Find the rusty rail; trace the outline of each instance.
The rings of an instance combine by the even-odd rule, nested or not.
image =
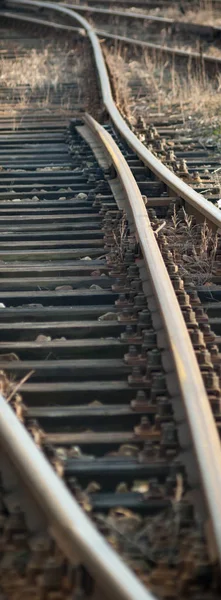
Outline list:
[[[101,536],[75,500],[62,481],[57,475],[27,432],[3,397],[0,394],[0,448],[6,453],[20,478],[27,489],[46,522],[49,533],[53,536],[64,553],[73,565],[83,564],[88,570],[102,591],[102,598],[110,600],[114,598],[121,600],[155,600],[154,596],[141,585],[138,580]]]
[[[169,27],[173,27],[176,31],[181,30],[187,31],[188,28],[192,32],[213,35],[221,35],[221,27],[216,26],[190,22],[188,21],[181,21],[166,17],[156,15],[152,15],[145,13],[137,12],[133,10],[129,11],[125,10],[102,8],[97,7],[78,4],[69,4],[65,2],[60,3],[68,8],[85,13],[110,16],[115,16],[133,20],[137,20],[147,22],[165,25]]]
[[[49,8],[75,19],[86,32],[91,42],[93,50],[99,80],[103,103],[109,114],[112,121],[120,133],[126,140],[129,145],[135,152],[149,169],[172,191],[188,203],[206,219],[214,225],[218,230],[221,226],[221,214],[219,209],[213,205],[174,174],[155,157],[138,139],[132,132],[120,114],[113,99],[110,83],[100,44],[95,31],[85,18],[84,18],[76,12],[61,5],[50,2],[42,2],[39,0],[6,0],[6,6],[16,5]]]
[[[171,350],[178,380],[189,423],[204,490],[211,518],[219,559],[221,563],[221,527],[220,523],[221,501],[221,475],[220,471],[221,453],[220,442],[217,431],[196,359],[188,333],[161,255],[155,240],[144,205],[135,181],[119,150],[105,130],[91,118],[87,117],[87,122],[99,138],[111,157],[127,197],[127,201],[132,212],[138,238],[155,293]],[[145,164],[171,189],[188,202],[219,229],[221,221],[220,212],[202,197],[173,174],[150,153],[129,129],[116,107],[111,92],[107,71],[98,39],[92,27],[80,16],[73,11],[50,2],[45,2],[25,0],[14,0],[12,4],[28,6],[37,6],[52,9],[75,19],[86,31],[92,45],[99,78],[103,102],[116,128]],[[122,587],[126,581],[118,579],[118,593],[117,598],[147,598],[144,592],[132,597],[128,579],[128,596],[124,595]],[[9,454],[13,454],[14,461],[19,460],[19,452],[15,453],[14,446],[14,439],[7,446]],[[1,441],[7,442],[4,436]],[[2,425],[3,413],[0,419]],[[100,573],[96,572],[98,579]]]

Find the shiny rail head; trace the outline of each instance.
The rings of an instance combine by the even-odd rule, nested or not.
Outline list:
[[[211,25],[196,23],[189,21],[181,21],[166,17],[162,16],[152,15],[145,13],[137,12],[133,10],[129,11],[125,10],[120,10],[117,8],[103,8],[81,4],[69,4],[66,2],[61,2],[61,4],[78,12],[83,12],[93,14],[102,14],[108,16],[117,16],[128,19],[133,20],[144,21],[170,27],[172,26],[175,31],[184,30],[185,32],[188,28],[192,31],[190,32],[201,33],[204,35],[221,34],[221,27]]]
[[[74,32],[78,33],[81,36],[85,36],[85,30],[81,28],[68,25],[60,24],[56,22],[50,21],[50,24],[47,20],[36,17],[31,17],[33,16],[23,14],[19,14],[13,11],[1,10],[1,3],[0,5],[0,16],[7,18],[11,18],[16,20],[40,25],[53,28],[58,30]]]
[[[133,221],[145,264],[152,283],[161,316],[167,335],[170,349],[173,359],[179,387],[184,404],[200,473],[202,483],[212,524],[218,555],[221,563],[221,530],[219,524],[219,512],[221,508],[221,474],[220,470],[221,452],[220,441],[210,405],[189,334],[171,282],[150,223],[142,197],[136,182],[124,158],[116,144],[108,132],[91,117],[87,114],[85,121],[109,154],[125,192],[126,199],[129,205],[129,214],[133,214]]]
[[[157,600],[154,596],[143,586],[102,537],[77,503],[64,484],[54,471],[16,416],[6,400],[0,394],[0,447],[12,464],[17,476],[29,493],[47,524],[49,532],[56,541],[70,562],[74,565],[78,562],[86,567],[100,590],[104,600],[138,600]]]
[[[180,312],[173,313],[173,326],[175,325],[175,334],[179,336],[177,344],[168,324],[171,322],[171,303],[167,309],[169,320],[164,318],[164,323],[171,342],[170,346],[179,376],[182,383],[183,397],[197,457],[204,489],[208,504],[214,531],[219,558],[221,563],[221,530],[220,523],[221,501],[221,476],[220,472],[221,452],[220,442],[205,389],[200,379],[196,378],[195,365],[196,360],[192,347],[189,343],[187,329],[182,337],[180,326]],[[147,150],[131,131],[117,109],[113,99],[106,67],[100,45],[95,32],[85,19],[73,11],[49,2],[45,2],[25,0],[14,0],[11,5],[31,5],[49,8],[72,17],[84,27],[91,42],[98,74],[104,106],[108,112],[112,121],[119,132],[141,159],[157,176],[163,182],[179,196],[190,204],[210,222],[219,228],[221,223],[221,215],[219,210],[210,204],[199,194],[193,190],[176,176]],[[164,286],[164,280],[159,277],[159,262],[153,267],[154,262],[152,262],[152,273],[155,283],[155,291],[159,305],[164,304],[165,293],[162,297],[161,281]],[[148,256],[153,258],[153,244],[149,243],[147,235],[148,226],[139,239],[145,257],[148,263]],[[136,207],[134,207],[134,218],[136,215]],[[185,361],[185,369],[181,368]],[[100,126],[97,124],[97,133]]]
[[[156,158],[143,144],[130,129],[120,114],[113,99],[110,83],[101,47],[95,31],[86,19],[73,10],[51,2],[42,2],[39,0],[5,0],[7,6],[27,6],[48,8],[69,16],[80,24],[85,30],[91,42],[95,60],[103,103],[113,123],[127,143],[137,154],[146,166],[171,190],[178,196],[193,207],[195,211],[199,213],[215,228],[221,229],[221,212],[218,208],[214,206],[201,195],[180,179]]]

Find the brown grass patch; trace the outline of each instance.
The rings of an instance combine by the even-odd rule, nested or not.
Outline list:
[[[179,273],[181,277],[188,278],[194,285],[199,286],[211,283],[215,270],[215,265],[218,246],[220,242],[219,236],[212,231],[208,226],[206,221],[202,224],[196,224],[193,217],[187,214],[183,208],[178,215],[174,204],[174,212],[170,221],[166,223],[163,231],[168,240],[174,261],[179,266]]]
[[[155,113],[166,115],[177,115],[182,116],[183,124],[192,127],[192,119],[194,119],[194,129],[197,123],[201,126],[206,126],[207,134],[212,127],[220,123],[221,107],[221,74],[212,80],[208,80],[203,69],[199,73],[194,75],[190,63],[187,68],[178,70],[171,62],[155,57],[150,57],[147,52],[142,53],[141,57],[136,60],[128,59],[128,52],[118,43],[110,50],[106,48],[105,53],[106,60],[113,79],[117,98],[117,102],[121,109],[129,118],[132,124],[136,124],[137,118],[141,116],[148,121],[149,116],[153,117]],[[126,97],[127,112],[123,111]]]
[[[181,4],[177,3],[172,6],[163,8],[148,9],[140,8],[136,8],[136,12],[145,13],[155,16],[160,16],[180,21],[187,21],[195,23],[211,25],[221,25],[221,20],[220,11],[216,8],[214,6],[211,0],[201,0],[198,6],[193,4],[192,8],[188,9],[183,7],[183,5],[181,10]],[[132,8],[131,11],[134,12],[134,8]]]
[[[54,41],[50,39],[29,50],[25,44],[12,44],[10,51],[11,57],[1,56],[0,61],[0,87],[8,89],[1,104],[0,115],[22,119],[24,115],[29,115],[31,109],[36,114],[50,113],[65,116],[72,110],[72,117],[75,113],[75,105],[82,104],[87,111],[91,105],[93,69],[90,56],[87,51],[87,42],[70,43],[69,40]]]
[[[50,44],[41,50],[32,49],[23,56],[15,56],[15,58],[6,58],[2,57],[0,60],[0,84],[5,87],[12,88],[23,85],[29,85],[31,89],[40,88],[50,85],[56,88],[59,83],[67,83],[73,80],[73,74],[78,74],[81,70],[81,62],[79,54],[67,47],[57,47]],[[71,57],[74,60],[70,62]]]

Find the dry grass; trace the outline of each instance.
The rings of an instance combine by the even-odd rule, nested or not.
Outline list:
[[[196,225],[192,216],[187,214],[183,208],[182,213],[178,215],[174,205],[174,212],[171,219],[171,222],[167,222],[163,230],[168,239],[173,256],[174,262],[179,266],[179,272],[181,277],[187,277],[196,286],[208,284],[212,282],[215,266],[216,257],[218,246],[220,242],[218,235],[213,232],[208,226],[206,222],[201,225]]]
[[[125,244],[127,240],[129,231],[128,228],[127,218],[125,213],[123,213],[119,221],[117,221],[117,222],[113,228],[112,232],[114,245],[113,244],[112,254],[114,254],[117,263],[119,262],[123,262],[124,258],[125,248]]]
[[[187,21],[200,24],[221,25],[221,20],[220,13],[214,7],[211,0],[201,0],[199,7],[192,8],[183,12],[176,6],[168,8],[166,11],[163,11],[164,16],[171,18],[182,21]]]
[[[188,52],[197,52],[212,56],[217,58],[221,58],[221,50],[218,43],[217,45],[215,40],[213,44],[205,38],[199,36],[192,32],[184,31],[179,31],[175,32],[171,27],[161,27],[148,21],[146,22],[138,21],[137,19],[131,20],[126,19],[112,16],[108,18],[104,15],[103,22],[97,21],[96,16],[88,19],[91,25],[99,29],[108,33],[113,33],[139,41],[155,43],[165,47]],[[193,21],[195,24],[194,17],[193,17]]]
[[[136,12],[146,12],[149,14],[163,17],[181,21],[187,21],[200,24],[221,25],[221,19],[220,12],[216,9],[214,7],[211,0],[201,0],[200,4],[190,9],[181,9],[181,4],[174,3],[174,5],[167,8],[159,8],[147,10],[141,9],[136,8]],[[134,9],[131,9],[132,12]]]
[[[160,16],[180,21],[187,21],[202,24],[221,25],[221,19],[220,12],[216,9],[214,7],[211,0],[201,0],[198,6],[192,2],[193,5],[191,9],[187,9],[183,7],[183,3],[175,3],[169,7],[157,8],[149,8],[142,7],[140,8],[136,6],[136,2],[134,2],[135,6],[131,7],[129,5],[126,9],[127,12],[134,12],[143,14],[147,14],[155,16]],[[79,4],[81,0],[69,0],[69,4]],[[116,2],[111,7],[113,11],[120,9]],[[86,0],[85,0],[84,4],[87,4]],[[93,13],[92,16],[93,19]]]
[[[103,45],[103,52],[108,66],[110,77],[114,86],[115,90],[115,100],[117,107],[121,109],[125,116],[129,116],[132,108],[131,102],[131,98],[130,79],[128,75],[126,59],[124,60],[122,56],[118,52],[116,47],[116,52],[110,53]],[[116,66],[115,63],[115,58],[116,60]]]
[[[59,48],[58,45],[49,43],[41,49],[31,49],[28,53],[23,47],[17,48],[13,58],[8,58],[2,57],[0,61],[0,86],[11,91],[10,97],[11,97],[10,105],[1,103],[1,115],[8,114],[10,106],[10,117],[22,117],[22,115],[27,114],[34,104],[36,110],[44,110],[49,111],[55,97],[59,85],[73,81],[81,71],[80,59],[79,55],[67,47]],[[70,94],[65,89],[65,93],[61,93],[60,105],[57,107],[61,113],[69,109],[71,102]]]
[[[1,116],[9,116],[15,118],[16,124],[18,117],[21,121],[24,115],[28,115],[34,109],[35,114],[50,113],[57,114],[64,116],[78,104],[82,103],[87,111],[90,100],[90,83],[88,83],[92,77],[92,70],[85,46],[78,43],[74,45],[68,41],[53,41],[49,39],[35,48],[28,50],[25,44],[12,44],[10,51],[11,57],[0,57],[0,87],[8,89],[8,94],[5,94],[5,100],[1,102],[0,111]],[[74,83],[75,87],[68,85]]]
[[[190,66],[186,72],[179,72],[170,64],[151,60],[148,55],[143,56],[140,61],[128,60],[126,54],[121,52],[119,47],[111,52],[106,51],[106,58],[116,86],[120,80],[121,85],[118,89],[118,102],[122,111],[120,99],[124,92],[123,84],[125,87],[125,95],[128,99],[127,118],[136,128],[138,117],[142,116],[145,132],[145,125],[154,122],[157,116],[178,117],[182,116],[181,135],[190,135],[189,130],[193,129],[193,137],[199,139],[203,148],[207,141],[217,141],[221,130],[221,123],[220,119],[221,111],[221,77],[212,83],[207,81],[204,74],[193,77]],[[169,237],[169,247],[173,249],[174,262],[179,266],[181,277],[188,277],[193,285],[206,285],[212,282],[217,250],[218,238],[208,227],[206,223],[202,225],[196,225],[192,218],[184,212],[178,216],[175,211],[170,221],[164,224],[163,232]],[[213,177],[214,183],[219,183],[219,173],[215,173]],[[155,150],[151,146],[147,141],[148,149]],[[145,141],[145,135],[141,134],[141,139]],[[169,144],[174,142],[168,138]]]
[[[139,60],[129,60],[124,48],[122,52],[119,43],[113,50],[106,50],[106,59],[117,90],[117,100],[119,105],[124,106],[126,97],[128,110],[131,121],[135,123],[138,116],[148,117],[156,112],[170,115],[178,113],[182,115],[184,124],[191,121],[190,117],[198,118],[206,125],[211,124],[211,119],[217,124],[220,118],[221,110],[221,79],[220,75],[212,81],[207,79],[203,71],[197,75],[193,75],[190,62],[186,70],[178,70],[168,61],[151,57],[144,52]]]
[[[0,84],[9,88],[14,88],[15,86],[28,85],[33,89],[40,88],[50,85],[55,87],[60,83],[66,83],[73,80],[73,74],[77,74],[81,69],[81,62],[79,54],[67,47],[60,48],[50,44],[41,50],[32,49],[24,56],[15,56],[15,58],[10,59],[2,57],[0,61]]]

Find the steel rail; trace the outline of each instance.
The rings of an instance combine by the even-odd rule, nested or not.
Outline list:
[[[96,134],[110,157],[124,189],[129,209],[133,216],[133,220],[145,264],[151,280],[158,306],[167,336],[174,363],[182,398],[184,403],[203,486],[212,521],[219,557],[221,562],[221,524],[220,520],[221,500],[221,445],[215,422],[190,337],[173,287],[151,226],[145,205],[138,186],[126,161],[110,134],[90,116],[86,115],[85,121]]]
[[[154,596],[144,587],[106,542],[72,496],[63,482],[57,475],[36,445],[1,394],[0,395],[0,445],[7,454],[23,482],[45,518],[49,528],[49,532],[55,539],[69,560],[75,566],[77,561],[87,567],[89,572],[101,588],[105,598],[123,600],[156,600]]]
[[[87,0],[88,4],[113,4],[117,6],[120,4],[122,5],[127,4],[130,6],[134,7],[154,7],[158,8],[159,6],[164,8],[168,7],[172,6],[170,1],[160,0]],[[210,0],[213,6],[217,4],[220,5],[221,1],[221,0]],[[191,7],[191,3],[187,1],[186,6],[190,5]],[[79,0],[80,5],[82,0]]]
[[[57,23],[53,21],[49,21],[35,17],[31,17],[30,15],[20,14],[16,13],[16,12],[4,10],[0,10],[0,16],[8,18],[12,18],[16,20],[23,21],[36,24],[53,27],[54,28],[60,30],[77,32],[81,35],[85,35],[85,30],[81,28],[76,27]]]
[[[165,0],[134,0],[121,0],[91,0],[87,0],[89,5],[90,4],[106,4],[108,5],[113,4],[117,6],[120,4],[121,5],[128,4],[128,5],[133,7],[135,6],[139,8],[139,7],[148,8],[165,7]],[[170,6],[170,1],[166,2],[166,7]],[[80,0],[78,5],[81,5],[81,0]],[[85,0],[83,0],[82,5],[84,1],[85,3]],[[216,0],[211,0],[214,1]]]
[[[221,448],[219,438],[199,368],[182,314],[151,228],[145,207],[134,179],[119,150],[105,130],[93,120],[87,118],[87,122],[91,124],[108,151],[112,159],[128,198],[139,240],[156,295],[164,325],[168,335],[168,339],[189,423],[205,495],[207,501],[216,543],[218,558],[221,563],[221,524],[220,520],[221,504]],[[119,113],[114,103],[111,93],[110,85],[105,64],[97,36],[86,20],[72,11],[49,2],[30,2],[30,0],[14,0],[16,4],[42,6],[61,12],[77,19],[86,30],[93,47],[96,64],[98,69],[103,101],[116,127],[127,141],[150,168],[161,175],[160,179],[166,180],[172,189],[177,190],[179,195],[187,196],[188,200],[204,214],[206,212],[204,199],[182,182],[147,151],[128,127]],[[219,211],[210,206],[209,213],[215,223],[220,224],[220,215],[215,214]],[[10,452],[14,451],[13,437],[10,437]],[[14,460],[18,454],[14,453]]]
[[[88,13],[103,14],[109,16],[119,16],[119,17],[132,19],[150,22],[158,24],[166,25],[185,30],[190,28],[191,32],[193,31],[198,32],[204,32],[209,34],[214,33],[221,34],[221,27],[211,25],[207,25],[185,21],[181,21],[166,17],[153,15],[150,15],[146,13],[139,13],[132,11],[125,11],[117,9],[100,8],[96,7],[78,4],[69,4],[65,2],[61,2],[60,4],[77,11]]]
[[[193,60],[198,62],[201,64],[215,65],[221,67],[221,58],[193,51],[193,52],[151,42],[117,34],[113,34],[105,30],[96,28],[94,27],[95,33],[100,37],[118,40],[130,45],[137,46],[157,51],[162,54],[184,58],[189,61]],[[112,15],[118,15],[123,17],[128,16],[135,18],[139,18],[139,13],[127,13],[105,9],[81,7],[78,5],[74,5],[66,3],[61,3],[61,5],[72,10],[90,12],[102,13]],[[150,20],[158,22],[162,21],[168,24],[181,25],[181,28],[186,28],[189,23],[184,23],[183,27],[181,22],[177,22],[171,19],[164,19],[161,17],[156,17],[146,16],[147,20]],[[205,26],[206,29],[213,30],[221,33],[221,28],[213,28],[210,26]],[[192,24],[196,29],[199,25]]]
[[[195,52],[191,52],[184,50],[179,49],[164,45],[156,44],[152,42],[147,42],[136,38],[132,38],[118,34],[112,34],[104,30],[94,29],[99,37],[104,37],[121,41],[130,45],[136,45],[145,48],[156,50],[162,54],[171,54],[174,58],[175,56],[188,59],[189,61],[194,60],[202,62],[221,66],[221,58]]]
[[[206,219],[218,229],[221,229],[221,212],[200,194],[194,190],[173,173],[156,158],[142,143],[130,129],[122,117],[114,102],[107,70],[99,41],[95,31],[86,19],[71,9],[69,9],[51,2],[42,2],[39,0],[6,0],[6,5],[34,6],[52,9],[77,20],[86,31],[92,45],[100,86],[102,98],[104,106],[109,114],[113,123],[123,137],[145,165],[171,190],[179,197],[189,204]]]
[[[98,36],[100,36],[112,39],[117,39],[131,45],[137,45],[141,47],[152,49],[162,53],[185,58],[189,60],[196,60],[200,62],[217,65],[221,65],[221,58],[212,56],[206,54],[193,51],[181,50],[181,49],[142,40],[136,38],[132,38],[118,34],[113,34],[97,28],[95,30]],[[189,22],[176,21],[172,19],[168,19],[161,17],[153,16],[137,13],[117,11],[112,11],[109,9],[105,9],[93,8],[65,3],[60,3],[68,8],[78,11],[99,13],[100,14],[106,14],[114,16],[116,15],[125,18],[141,19],[158,23],[163,23],[184,29],[191,25],[192,29],[199,30],[209,29],[210,32],[214,31],[221,33],[221,28],[188,23]]]
[[[111,16],[117,16],[135,19],[136,18],[140,20],[145,20],[149,21],[166,23],[171,26],[174,22],[174,20],[170,18],[166,18],[158,16],[153,15],[149,15],[145,13],[137,13],[132,11],[128,12],[117,9],[112,9],[93,7],[85,5],[77,4],[69,4],[65,2],[60,2],[61,6],[65,6],[81,12],[103,14]]]
[[[155,4],[156,7],[161,6],[159,5],[166,7],[172,6],[171,5],[170,1],[161,0],[161,1],[157,0],[154,2],[147,0],[95,0],[87,0],[88,4],[94,4],[92,3],[101,4],[117,4],[115,5],[123,4],[121,5],[128,4],[133,6],[145,6],[143,7],[149,6]],[[221,4],[221,0],[210,0],[212,4]],[[187,1],[186,5],[190,4],[191,7],[191,2]],[[79,0],[81,4],[81,2],[83,0]]]

